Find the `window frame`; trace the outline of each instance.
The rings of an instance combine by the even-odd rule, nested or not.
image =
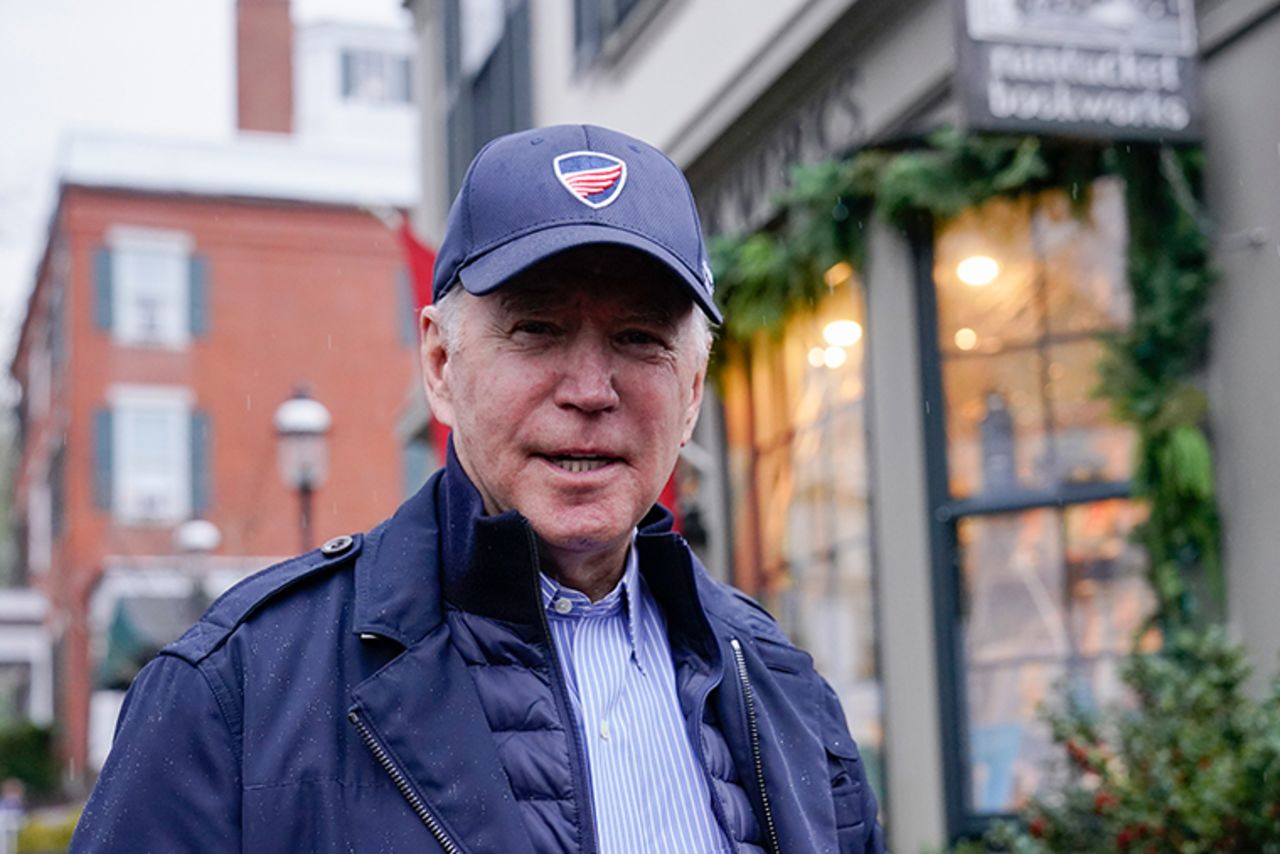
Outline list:
[[[183,231],[127,226],[113,226],[108,230],[105,243],[110,255],[111,277],[111,323],[110,334],[113,342],[120,345],[159,349],[182,350],[190,346],[193,336],[190,322],[192,301],[192,260],[195,255],[195,242],[191,235]],[[181,272],[175,291],[175,303],[167,312],[173,320],[171,328],[165,328],[154,337],[140,335],[130,327],[138,325],[127,320],[132,311],[130,298],[139,284],[124,273],[127,256],[137,252],[169,253],[181,258]]]
[[[342,103],[378,107],[402,107],[414,104],[412,60],[411,54],[365,46],[347,45],[339,49],[339,66],[340,70],[338,90],[339,99]],[[379,97],[373,97],[360,90],[364,80],[380,76],[385,88]]]
[[[865,557],[867,624],[862,624],[862,614],[845,612],[849,620],[858,619],[860,631],[869,632],[873,680],[857,679],[859,687],[872,680],[877,693],[875,719],[882,733],[876,741],[862,739],[858,729],[872,717],[853,717],[858,708],[844,692],[846,671],[835,672],[827,661],[823,674],[835,687],[879,789],[889,774],[888,743],[882,732],[887,725],[886,674],[883,658],[883,618],[880,595],[881,562],[875,539],[872,418],[874,391],[871,385],[868,302],[873,298],[866,283],[852,280],[838,286],[852,289],[857,317],[864,330],[859,345],[859,381],[863,389],[857,397],[825,401],[817,415],[798,425],[791,413],[791,400],[785,397],[780,404],[787,413],[771,432],[762,429],[760,400],[776,398],[787,385],[787,358],[805,349],[801,347],[789,354],[785,338],[812,321],[819,322],[827,308],[822,301],[798,318],[775,340],[762,332],[733,359],[736,379],[724,389],[726,397],[738,397],[736,404],[725,403],[721,427],[724,459],[746,455],[740,465],[726,464],[721,479],[727,507],[738,508],[728,513],[728,527],[733,558],[730,582],[764,602],[784,630],[794,636],[795,621],[806,605],[802,591],[790,598],[769,588],[784,573],[794,581],[812,580],[810,574],[826,562],[834,564],[838,552]],[[761,474],[762,461],[780,454],[795,477],[794,445],[800,437],[828,432],[849,415],[856,414],[861,433],[864,495],[858,509],[866,529],[852,534],[837,532],[822,550],[805,548],[802,572],[793,573],[794,564],[787,555],[771,555],[765,545],[762,497],[766,487]],[[746,428],[736,443],[730,441],[730,423],[746,419]],[[763,365],[768,376],[764,386],[758,385]],[[808,639],[811,652],[820,653],[815,640]],[[807,367],[826,371],[810,361]]]
[[[667,4],[669,0],[575,0],[572,7],[574,67],[580,71],[599,64],[612,64],[618,62],[641,33]]]
[[[920,359],[927,506],[933,601],[933,614],[946,825],[948,839],[979,838],[996,822],[1017,817],[1007,813],[978,813],[971,810],[970,739],[966,683],[967,663],[963,618],[965,597],[959,527],[962,520],[1051,508],[1064,510],[1109,500],[1133,498],[1132,482],[1128,480],[1068,483],[1001,494],[952,497],[943,351],[939,341],[938,285],[934,274],[939,223],[934,222],[909,235],[913,266]]]
[[[107,400],[112,416],[111,446],[112,464],[110,511],[112,519],[119,524],[141,527],[171,525],[189,519],[192,513],[192,415],[195,409],[195,396],[190,388],[178,386],[122,385],[113,385],[108,391]],[[174,498],[174,506],[161,514],[149,514],[138,511],[136,497],[131,490],[131,482],[136,479],[130,468],[130,460],[127,450],[132,439],[130,419],[124,415],[130,409],[168,410],[167,414],[174,416],[177,429],[175,459],[177,463],[170,471],[173,478],[168,490]]]

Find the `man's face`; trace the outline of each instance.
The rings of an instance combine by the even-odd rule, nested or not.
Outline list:
[[[628,542],[632,529],[656,499],[673,468],[680,448],[690,438],[701,400],[706,358],[705,331],[692,317],[692,303],[678,286],[661,279],[647,281],[562,265],[512,283],[483,298],[461,293],[450,347],[428,325],[424,342],[424,366],[434,415],[452,427],[459,460],[479,490],[491,515],[514,508],[527,517],[551,555],[613,551]]]

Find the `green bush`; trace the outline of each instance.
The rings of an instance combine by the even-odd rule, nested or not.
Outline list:
[[[1064,759],[1048,787],[1028,804],[1019,823],[996,826],[982,844],[961,849],[1040,854],[1047,852],[1142,852],[1146,854],[1200,854],[1204,852],[1248,852],[1252,854],[1280,854],[1280,680],[1260,702],[1244,692],[1249,669],[1243,647],[1228,640],[1222,628],[1185,628],[1170,634],[1160,652],[1132,654],[1122,675],[1135,700],[1132,706],[1095,713],[1069,704],[1065,712],[1047,715]]]
[[[68,850],[72,835],[79,818],[78,810],[61,818],[50,821],[33,820],[28,822],[19,833],[17,850],[18,854],[59,854]]]
[[[51,729],[24,721],[0,726],[0,779],[17,778],[23,782],[30,797],[39,798],[53,794],[58,790],[59,770],[53,748],[53,735]]]

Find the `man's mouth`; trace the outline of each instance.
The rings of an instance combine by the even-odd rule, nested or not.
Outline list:
[[[547,455],[543,457],[559,468],[570,473],[583,473],[597,470],[619,460],[615,457],[584,455]]]

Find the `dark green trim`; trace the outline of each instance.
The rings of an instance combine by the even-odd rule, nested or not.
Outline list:
[[[211,418],[208,412],[198,409],[191,412],[190,433],[190,466],[191,516],[196,517],[202,516],[209,510],[211,498],[211,463],[210,456],[212,447],[211,426]]]
[[[942,521],[947,521],[966,516],[988,515],[1018,512],[1041,508],[1132,497],[1132,487],[1130,481],[1108,481],[1106,482],[1064,484],[1058,487],[1028,490],[992,495],[980,495],[965,499],[944,501],[937,509],[936,513]]]
[[[94,252],[93,264],[94,276],[94,320],[95,328],[109,332],[113,326],[113,293],[112,270],[112,253],[107,247],[99,247]]]
[[[192,337],[196,338],[206,335],[209,330],[208,301],[208,261],[206,257],[198,254],[192,254],[189,259],[188,294],[188,308],[189,330]]]
[[[94,504],[98,509],[108,511],[112,508],[113,498],[114,463],[114,451],[113,438],[114,432],[113,413],[110,408],[103,407],[95,410],[93,419],[94,463]]]
[[[955,525],[942,511],[949,499],[945,409],[940,354],[937,343],[937,315],[936,286],[933,276],[934,259],[933,232],[912,240],[917,308],[923,415],[922,421],[925,449],[926,507],[930,546],[935,654],[938,683],[938,708],[947,837],[953,841],[963,831],[968,800],[965,722],[967,707],[963,683],[962,638],[959,631],[962,597],[956,561]]]

